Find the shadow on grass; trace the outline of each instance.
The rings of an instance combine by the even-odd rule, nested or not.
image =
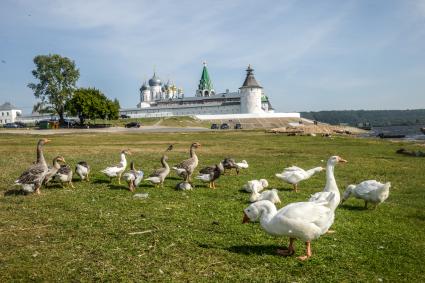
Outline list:
[[[182,178],[178,177],[170,176],[172,177],[168,176],[167,179],[172,180],[181,180],[179,181],[184,180]]]
[[[91,181],[95,184],[102,184],[111,183],[109,182],[111,181],[102,179],[98,179],[94,181]]]
[[[343,205],[339,205],[338,208],[341,209],[355,211],[365,211],[369,210],[368,208],[364,208],[364,206],[357,206]]]
[[[118,185],[120,184],[110,184],[108,187],[108,189],[113,190],[128,190],[128,186],[127,186],[124,184]]]
[[[26,196],[24,195],[30,194],[26,192],[22,189],[10,189],[4,192],[4,196],[16,196],[21,195]]]
[[[224,249],[231,252],[241,254],[249,255],[253,254],[262,255],[266,254],[271,255],[277,255],[276,253],[276,249],[283,248],[275,245],[235,245],[237,246],[232,246]]]

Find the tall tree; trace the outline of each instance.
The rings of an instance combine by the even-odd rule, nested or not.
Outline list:
[[[116,99],[113,101],[107,98],[100,90],[93,88],[78,88],[74,93],[73,97],[67,103],[65,108],[71,115],[75,115],[79,117],[81,126],[83,125],[86,119],[117,119],[119,115],[119,103]]]
[[[32,89],[35,97],[41,100],[41,102],[37,103],[35,109],[43,112],[50,111],[58,115],[62,124],[64,120],[65,104],[70,100],[76,87],[76,83],[79,77],[79,71],[76,67],[75,62],[66,57],[64,57],[56,54],[50,55],[38,55],[33,60],[36,67],[32,72],[33,76],[40,82],[36,83],[29,83],[28,87]]]

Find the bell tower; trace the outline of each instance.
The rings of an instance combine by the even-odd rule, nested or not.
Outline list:
[[[214,95],[215,95],[215,93],[209,74],[206,66],[206,62],[203,62],[203,69],[201,77],[196,94],[197,97],[208,97]]]

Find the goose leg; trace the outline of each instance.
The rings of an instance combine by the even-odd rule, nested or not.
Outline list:
[[[41,185],[36,184],[35,187],[35,191],[34,189],[35,194],[40,195],[41,194],[40,189]]]
[[[307,241],[306,244],[306,255],[302,256],[299,256],[298,259],[302,261],[303,261],[309,258],[309,256],[310,258],[312,254],[311,249],[311,245],[310,241]]]
[[[72,179],[69,183],[72,189],[73,188],[74,189],[75,188],[72,182]]]
[[[118,184],[121,184],[120,179],[121,181],[121,174],[122,173],[118,174]]]
[[[298,189],[297,184],[293,184],[293,185],[295,192],[298,192]]]
[[[87,174],[87,181],[89,182],[90,181],[89,178],[89,174]]]
[[[213,189],[216,189],[214,180],[212,183],[213,187]]]
[[[284,256],[290,256],[294,254],[295,252],[295,250],[294,243],[296,239],[294,238],[290,238],[290,240],[288,248],[280,249],[276,250],[277,254]]]

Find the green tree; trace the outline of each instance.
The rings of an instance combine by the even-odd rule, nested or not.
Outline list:
[[[42,101],[35,105],[34,110],[41,112],[48,112],[58,114],[61,124],[64,121],[65,105],[71,98],[76,87],[76,83],[79,77],[79,71],[76,67],[75,62],[66,57],[65,57],[56,54],[50,55],[38,55],[33,60],[36,67],[32,72],[33,76],[40,82],[36,83],[29,83],[28,87],[32,89],[35,97]]]
[[[67,103],[65,109],[72,115],[78,116],[80,120],[80,124],[83,125],[86,119],[117,119],[119,114],[119,104],[118,100],[113,101],[107,98],[100,90],[93,88],[78,88],[74,93],[73,97]]]

